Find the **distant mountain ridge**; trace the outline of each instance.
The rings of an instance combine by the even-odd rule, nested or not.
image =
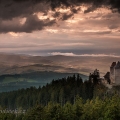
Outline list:
[[[56,55],[58,56],[36,56],[22,55],[6,54],[2,54],[4,53],[0,54],[0,75],[7,74],[16,74],[27,73],[31,71],[31,72],[40,71],[48,71],[61,72],[65,73],[67,72],[69,73],[78,72],[78,69],[74,68],[70,67],[72,66],[68,66],[64,65],[67,63],[64,64],[64,62],[68,61],[72,61],[70,60],[75,58],[74,57],[62,56]]]
[[[65,56],[61,55],[49,56],[37,56],[23,55],[17,54],[19,55],[12,54],[8,54],[0,53],[0,75],[7,74],[18,74],[27,73],[31,71],[31,72],[42,71],[49,71],[67,73],[80,73],[88,75],[90,75],[88,74],[97,68],[99,69],[101,74],[103,75],[107,72],[105,71],[109,71],[109,67],[112,61],[119,61],[120,59],[120,58],[112,57],[97,57],[73,56]]]

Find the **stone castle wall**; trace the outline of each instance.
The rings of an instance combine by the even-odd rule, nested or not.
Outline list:
[[[111,67],[110,70],[110,77],[111,83],[115,83],[115,71],[114,67]]]
[[[120,84],[120,69],[115,69],[115,84]]]

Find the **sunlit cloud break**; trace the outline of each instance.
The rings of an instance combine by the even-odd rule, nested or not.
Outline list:
[[[80,54],[82,55],[75,54],[71,52],[67,53],[57,52],[54,52],[50,53],[47,54],[51,55],[57,55],[70,56],[77,56],[90,57],[120,57],[119,55],[109,54]]]

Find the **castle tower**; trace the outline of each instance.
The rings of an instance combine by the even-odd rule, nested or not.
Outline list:
[[[113,62],[111,66],[110,67],[110,77],[111,83],[115,83],[115,70],[116,62]]]
[[[115,84],[120,84],[120,62],[118,61],[115,67]]]

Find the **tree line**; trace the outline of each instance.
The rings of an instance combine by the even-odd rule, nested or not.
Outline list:
[[[62,106],[67,102],[69,101],[70,103],[74,104],[75,100],[75,96],[77,95],[84,99],[84,100],[91,99],[93,98],[94,86],[94,84],[90,81],[85,81],[84,83],[79,74],[78,75],[68,76],[67,78],[57,79],[59,80],[54,80],[50,83],[45,86],[37,88],[36,87],[32,87],[25,89],[21,89],[16,91],[0,93],[0,104],[2,108],[14,109],[19,108],[27,109],[32,107],[36,105],[36,104],[40,104],[44,106],[49,105],[47,104],[51,101],[55,103],[59,103]]]

